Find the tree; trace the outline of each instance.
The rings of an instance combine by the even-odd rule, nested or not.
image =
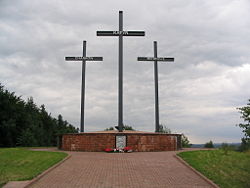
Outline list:
[[[132,126],[126,125],[124,125],[123,130],[128,130],[135,131],[135,130]],[[111,127],[104,129],[104,131],[116,130],[115,129],[115,128],[111,126]]]
[[[187,135],[186,137],[183,133],[181,136],[181,143],[182,147],[187,148],[191,147],[192,144],[190,142],[187,137]],[[164,133],[171,134],[171,132],[172,132],[170,128],[169,128],[164,125],[160,124],[159,127],[159,132]]]
[[[58,115],[57,124],[57,134],[72,133],[78,133],[79,131],[79,129],[77,129],[72,125],[67,122],[68,121],[63,120],[63,118],[61,114]]]
[[[135,131],[135,130],[132,126],[126,125],[124,125],[124,130],[128,130]]]
[[[20,134],[21,128],[18,128],[26,125],[22,123],[23,117],[24,101],[20,99],[20,97],[15,96],[15,92],[10,92],[3,87],[0,82],[0,147],[12,147],[16,145],[18,136]]]
[[[18,145],[30,147],[28,146],[38,146],[37,139],[35,137],[33,132],[29,129],[25,130],[23,130],[21,134],[18,138]]]
[[[186,136],[183,134],[182,133],[181,139],[181,143],[183,148],[190,148],[192,144],[190,142],[187,137],[188,136]]]
[[[171,132],[170,128],[166,127],[165,125],[159,124],[159,132],[164,133],[171,134]]]
[[[205,143],[204,148],[214,148],[213,142],[210,140],[209,142]]]
[[[14,92],[10,92],[6,89],[0,84],[0,147],[30,146],[56,146],[56,138],[58,134],[69,133],[75,133],[79,131],[74,126],[63,120],[63,116],[59,115],[58,120],[52,117],[46,110],[44,104],[39,108],[35,103],[32,97],[28,98],[27,102],[16,96]]]
[[[15,136],[17,135],[16,130],[16,125],[15,120],[11,119],[9,119],[9,120],[1,122],[0,127],[0,147],[11,147],[15,146],[16,142]]]
[[[106,131],[114,130],[114,127],[110,127],[105,129],[103,130]]]
[[[246,150],[250,149],[250,100],[249,98],[247,105],[247,106],[239,108],[237,108],[241,114],[241,116],[240,116],[244,121],[244,123],[241,123],[237,125],[241,128],[243,128],[244,137],[242,138],[242,142],[240,148],[242,150]]]

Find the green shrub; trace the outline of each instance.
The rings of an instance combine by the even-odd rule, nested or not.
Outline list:
[[[186,137],[183,133],[181,136],[181,141],[183,149],[184,148],[190,148],[192,145],[188,139],[187,136]]]
[[[228,152],[231,151],[235,151],[236,149],[237,148],[233,145],[230,145],[226,143],[222,143],[220,147],[221,150],[223,151],[224,155],[228,155]]]
[[[204,148],[214,148],[213,142],[210,140],[209,142],[205,143]]]
[[[242,140],[241,144],[238,149],[238,150],[242,152],[250,150],[250,140],[249,142],[246,138],[242,138]]]

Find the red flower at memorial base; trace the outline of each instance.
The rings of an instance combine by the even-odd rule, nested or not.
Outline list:
[[[133,148],[130,147],[128,146],[123,148],[124,152],[129,151]]]
[[[106,148],[104,151],[109,153],[114,152],[132,152],[132,148],[128,146],[126,147],[122,148],[124,149],[120,149],[114,148],[116,149]]]
[[[105,152],[113,152],[113,149],[109,148],[107,148],[106,147]]]

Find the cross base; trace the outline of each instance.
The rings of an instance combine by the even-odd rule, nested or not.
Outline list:
[[[121,126],[115,126],[115,127],[119,132],[123,132],[123,131],[125,127],[123,125]]]

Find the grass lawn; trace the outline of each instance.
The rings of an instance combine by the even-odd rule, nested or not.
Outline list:
[[[31,179],[47,169],[53,165],[60,161],[68,155],[65,153],[59,152],[37,151],[31,151],[24,148],[0,148],[0,187],[1,187],[6,183],[9,181],[26,180],[27,180]]]
[[[202,151],[192,151],[179,153],[178,155],[193,167],[211,180],[218,185],[223,188],[250,188],[250,151],[242,153],[242,152],[229,151],[227,155],[221,150],[210,150],[206,151],[204,150]]]

